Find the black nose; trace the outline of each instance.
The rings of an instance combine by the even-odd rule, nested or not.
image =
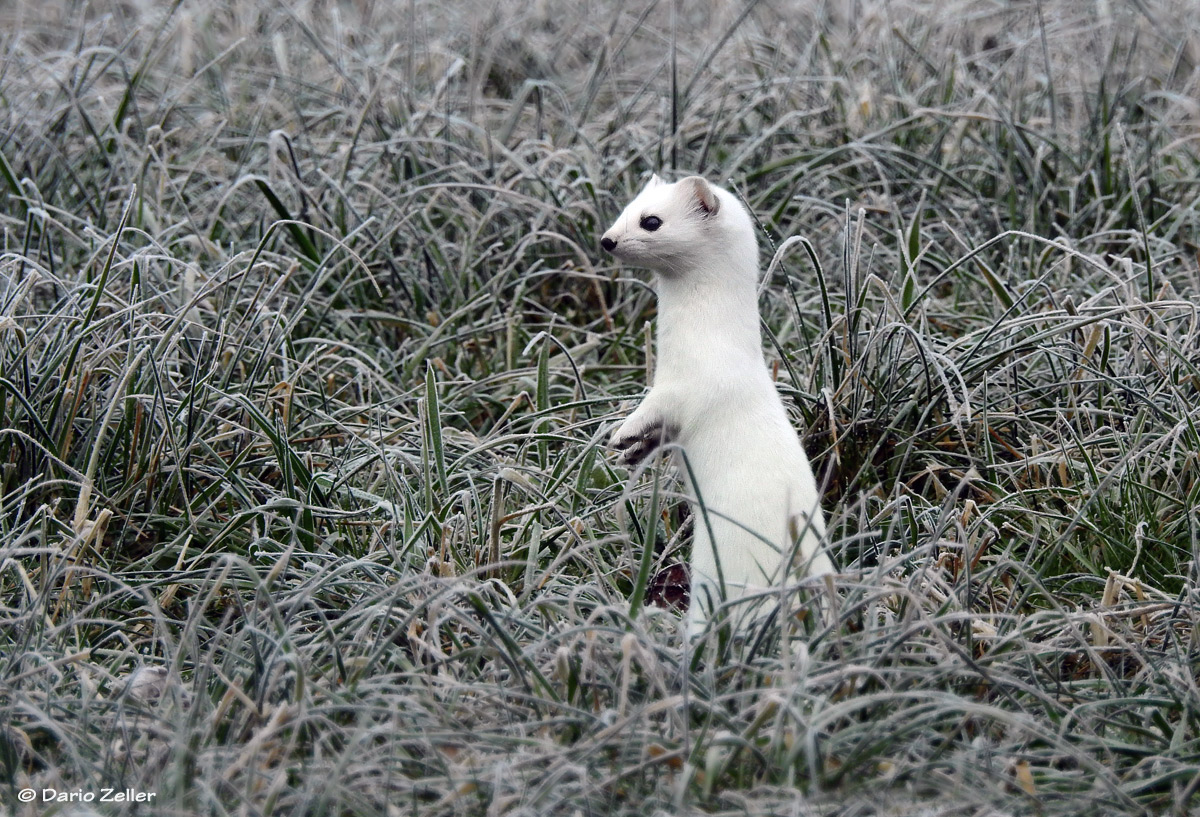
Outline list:
[[[612,252],[617,245],[617,242],[611,238],[607,237],[603,237],[600,242],[602,247],[605,251]]]

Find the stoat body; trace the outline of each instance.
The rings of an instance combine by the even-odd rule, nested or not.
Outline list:
[[[689,631],[696,635],[721,601],[780,585],[794,575],[830,573],[834,568],[823,548],[825,526],[812,469],[772,380],[763,355],[757,298],[759,269],[756,232],[749,214],[736,197],[695,175],[670,185],[655,176],[602,237],[602,247],[625,263],[653,270],[658,301],[657,355],[652,387],[636,410],[613,433],[611,443],[628,463],[637,463],[664,442],[673,444],[675,463],[689,491],[694,513]]]

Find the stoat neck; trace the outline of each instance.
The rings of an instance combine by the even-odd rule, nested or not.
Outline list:
[[[718,274],[700,274],[658,279],[658,317],[656,377],[678,377],[686,381],[740,379],[765,372],[756,289],[751,276]]]

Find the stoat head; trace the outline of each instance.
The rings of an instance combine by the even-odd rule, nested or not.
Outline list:
[[[727,269],[729,258],[757,273],[757,249],[754,230],[749,215],[736,197],[699,176],[691,176],[672,184],[664,182],[656,174],[641,192],[629,204],[601,240],[601,247],[624,262],[653,270],[669,278],[712,268],[719,259]]]

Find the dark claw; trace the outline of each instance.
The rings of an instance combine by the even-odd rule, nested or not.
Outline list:
[[[678,431],[664,423],[656,423],[648,427],[639,434],[623,439],[613,444],[614,448],[620,452],[619,460],[625,464],[633,466],[639,465],[643,461],[658,448],[673,441]]]

